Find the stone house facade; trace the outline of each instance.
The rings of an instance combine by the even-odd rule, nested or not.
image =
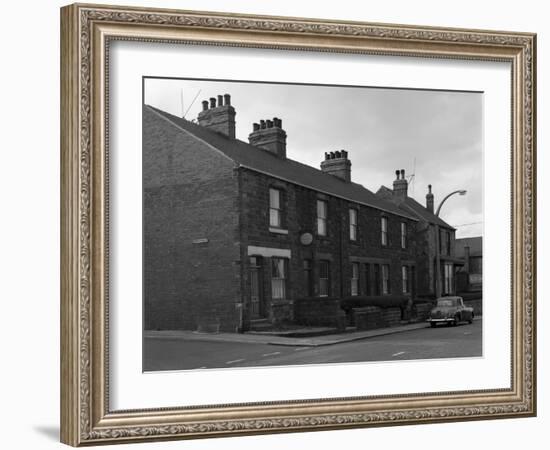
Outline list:
[[[351,180],[351,162],[345,150],[325,153],[319,170],[286,157],[286,133],[279,118],[253,124],[248,143],[235,139],[235,109],[228,94],[204,102],[196,124],[146,105],[143,109],[144,325],[146,329],[180,329],[238,332],[249,330],[255,322],[293,322],[297,299],[319,299],[319,306],[332,299],[366,296],[405,296],[413,300],[420,290],[428,289],[430,264],[425,262],[429,239],[421,217],[386,195],[376,194]]]

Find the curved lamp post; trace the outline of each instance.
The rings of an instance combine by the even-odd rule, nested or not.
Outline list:
[[[440,240],[440,234],[439,225],[438,223],[435,224],[436,242],[436,299],[441,297],[441,275]],[[458,194],[462,196],[468,192],[465,190],[457,190],[452,192],[445,196],[439,204],[437,209],[435,215],[439,217],[439,214],[444,203],[447,199],[453,195]]]

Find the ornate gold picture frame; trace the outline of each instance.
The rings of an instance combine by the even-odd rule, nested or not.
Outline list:
[[[527,33],[426,27],[235,14],[75,4],[61,8],[61,441],[73,446],[169,439],[181,439],[393,425],[535,416],[536,412],[536,137],[535,98],[536,76],[536,35]],[[506,388],[377,396],[297,400],[244,402],[203,406],[158,407],[154,409],[114,410],[110,406],[109,367],[109,182],[109,48],[114,41],[131,41],[166,44],[199,44],[215,46],[393,56],[471,61],[504,61],[511,65],[511,151],[511,169],[511,310],[510,387]]]

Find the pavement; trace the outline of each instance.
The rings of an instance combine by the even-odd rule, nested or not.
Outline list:
[[[360,340],[386,335],[405,332],[430,327],[426,322],[420,322],[396,326],[363,331],[348,331],[337,334],[328,334],[312,337],[294,337],[278,336],[270,334],[258,333],[201,333],[193,331],[177,330],[155,331],[151,330],[145,331],[144,336],[147,339],[180,339],[188,341],[228,342],[254,344],[252,343],[286,346],[313,347],[332,345]],[[293,330],[294,334],[299,334],[300,330]],[[314,331],[311,327],[303,330]],[[316,331],[320,332],[325,329],[320,328]]]

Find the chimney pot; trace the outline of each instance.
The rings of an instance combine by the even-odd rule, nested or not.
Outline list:
[[[261,148],[270,152],[283,159],[286,159],[286,133],[281,126],[281,120],[275,116],[272,120],[268,119],[259,121],[259,123],[253,123],[253,131],[249,136],[249,143],[254,146]]]
[[[426,208],[429,212],[433,213],[434,211],[434,196],[432,192],[432,184],[428,185],[428,193],[426,196]]]
[[[231,104],[231,98],[230,94],[224,94],[224,103],[226,106],[230,106]]]
[[[217,99],[217,104],[219,108],[216,108],[216,97],[210,97],[208,102],[207,100],[202,101],[202,111],[200,111],[197,118],[199,125],[216,132],[225,135],[231,139],[235,139],[235,128],[236,124],[235,119],[236,114],[235,109],[226,102],[224,107],[224,96],[218,94]]]
[[[320,168],[323,172],[344,180],[346,182],[351,182],[351,163],[347,157],[347,151],[343,150],[336,150],[338,151],[325,152],[325,160],[321,162]]]
[[[401,179],[404,180],[405,180],[405,170],[403,169],[401,169]]]
[[[395,171],[396,177],[396,179],[399,180],[400,175],[400,171],[398,170]]]

